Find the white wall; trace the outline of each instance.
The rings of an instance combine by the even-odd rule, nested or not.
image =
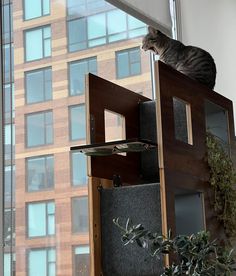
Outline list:
[[[236,0],[180,0],[180,15],[182,39],[183,43],[200,47],[210,52],[215,60],[217,68],[217,82],[214,90],[232,100],[234,104],[234,112],[235,124],[236,122]]]

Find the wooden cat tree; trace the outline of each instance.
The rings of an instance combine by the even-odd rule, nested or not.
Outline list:
[[[89,73],[87,77],[86,104],[87,120],[87,146],[72,147],[71,150],[81,151],[90,155],[88,163],[89,190],[90,237],[91,259],[91,275],[157,275],[160,270],[156,261],[147,256],[144,251],[134,247],[125,248],[121,245],[119,232],[113,224],[111,219],[117,216],[125,218],[134,218],[134,223],[143,223],[146,228],[166,235],[170,228],[174,234],[190,234],[205,229],[209,230],[214,237],[224,236],[222,227],[217,221],[211,203],[212,192],[207,181],[209,176],[206,161],[206,131],[210,131],[221,139],[225,144],[230,145],[234,139],[234,130],[232,102],[228,99],[167,66],[160,62],[155,62],[155,72],[156,102]],[[105,135],[104,110],[109,110],[125,116],[126,140],[106,143]],[[126,156],[112,153],[117,153],[123,151],[127,151]],[[113,187],[118,184],[122,184],[122,187]]]

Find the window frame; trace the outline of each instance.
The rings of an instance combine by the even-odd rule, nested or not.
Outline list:
[[[75,196],[71,197],[71,234],[74,235],[84,235],[88,233],[89,229],[89,209],[88,211],[89,203],[89,196],[87,195],[83,195],[81,196]],[[73,212],[73,201],[76,199],[80,199],[82,198],[86,198],[87,200],[88,205],[86,211],[87,209],[88,219],[88,223],[87,228],[88,226],[88,231],[74,231],[75,226],[74,228]]]
[[[27,63],[38,61],[39,61],[43,59],[51,58],[52,56],[52,31],[51,24],[47,24],[45,25],[44,25],[27,29],[26,28],[23,32],[24,40],[24,62]],[[27,42],[26,36],[27,32],[38,30],[41,29],[42,31],[41,35],[42,41],[42,57],[36,59],[32,59],[28,60],[27,57],[27,49],[26,40]],[[49,56],[45,56],[45,47],[44,43],[47,38],[45,40],[44,35],[44,29],[46,28],[49,27],[50,29],[50,54]]]
[[[26,221],[25,225],[26,233],[26,238],[29,240],[39,239],[56,236],[56,207],[55,200],[53,199],[49,200],[45,200],[28,202],[26,203],[25,214]],[[30,226],[29,219],[29,205],[33,205],[42,204],[43,202],[46,206],[45,207],[45,216],[46,220],[45,225],[45,235],[37,236],[30,236],[29,233],[29,224]],[[48,204],[50,203],[54,203],[54,234],[48,234],[49,225],[48,221],[49,221],[50,214],[48,212]]]
[[[137,38],[143,36],[144,34],[132,37],[129,37],[129,32],[135,30],[140,29],[140,27],[138,28],[133,29],[129,29],[129,16],[132,16],[125,13],[126,19],[126,30],[123,32],[119,32],[115,34],[120,34],[124,33],[126,34],[126,38],[122,39],[120,39],[109,42],[109,37],[113,35],[110,34],[109,36],[107,24],[108,26],[108,13],[117,10],[122,11],[118,9],[113,7],[114,8],[106,10],[103,12],[92,14],[90,14],[86,16],[75,17],[69,18],[67,16],[67,23],[66,21],[67,27],[67,53],[71,53],[88,50],[94,48],[100,47],[106,45],[113,44],[119,42],[125,41],[131,39]],[[102,15],[100,14],[105,14],[105,32],[106,32],[105,36],[99,37],[99,38],[103,38],[105,39],[105,43],[100,44],[93,46],[89,46],[89,41],[92,41],[98,39],[98,38],[95,38],[91,40],[88,39],[88,18],[95,15]],[[86,41],[82,42],[86,43],[86,47],[83,49],[79,49],[71,51],[70,48],[71,44],[70,43],[70,27],[69,29],[70,22],[74,21],[78,21],[79,20],[85,20]],[[147,26],[142,27],[147,29]]]
[[[119,80],[131,77],[133,77],[137,76],[142,75],[142,63],[141,52],[139,47],[131,47],[133,48],[129,48],[118,51],[115,52],[116,69],[116,79]],[[129,71],[129,75],[124,77],[120,77],[119,75],[118,64],[118,55],[119,53],[123,53],[127,52],[128,54],[128,59]],[[140,73],[138,74],[131,74],[131,65],[132,63],[130,61],[130,52],[135,49],[138,50],[139,50],[139,54],[140,60],[139,64],[140,66]]]
[[[23,116],[25,116],[25,148],[27,149],[39,147],[51,145],[55,144],[54,143],[54,131],[53,114],[53,110],[51,109],[47,110],[39,111],[37,112],[27,113]],[[43,114],[48,113],[51,112],[52,116],[52,142],[48,143],[34,145],[32,146],[28,146],[28,131],[27,118],[30,116],[38,114]],[[44,141],[46,141],[46,133],[44,130]],[[46,129],[46,126],[49,124],[45,124],[47,125],[44,125],[44,129]],[[45,121],[45,116],[44,118],[44,123]]]
[[[89,244],[81,244],[79,245],[72,245],[72,270],[73,268],[72,275],[75,276],[79,276],[76,273],[75,269],[76,267],[76,262],[75,257],[76,259],[76,255],[86,255],[84,254],[75,254],[75,252],[76,248],[81,247],[85,247],[87,248],[88,246],[89,252],[88,254],[85,254],[89,256],[88,259],[89,257],[89,271],[91,267],[90,256],[91,252]]]
[[[53,71],[52,70],[52,66],[48,66],[46,67],[38,68],[33,70],[25,71],[24,74],[24,87],[25,87],[24,91],[25,91],[24,95],[24,99],[25,105],[31,105],[46,102],[53,100],[53,98],[52,75]],[[27,88],[27,75],[31,73],[39,72],[42,71],[44,75],[43,74],[44,79],[43,86],[43,96],[44,100],[35,102],[28,102],[27,97],[27,93],[28,89]],[[51,72],[51,98],[49,99],[45,99],[46,92],[45,83],[45,72],[46,70],[50,70]]]
[[[85,159],[87,169],[86,173],[86,177],[87,179],[86,183],[80,184],[72,184],[74,183],[73,180],[73,155],[80,152],[78,152],[74,151],[70,153],[70,179],[71,187],[82,189],[86,188],[87,187],[88,187],[88,160],[86,156],[85,157],[86,161]]]
[[[54,154],[48,154],[46,155],[42,155],[32,156],[25,158],[25,192],[30,193],[34,193],[46,191],[50,191],[55,189],[55,173],[54,175],[55,169],[54,171],[55,166],[54,159],[55,161]],[[29,190],[28,180],[29,174],[29,166],[28,161],[32,159],[42,158],[49,158],[47,157],[52,157],[53,161],[53,184],[51,188],[47,186],[47,188],[43,189],[41,189],[33,191]],[[47,162],[47,160],[46,159],[43,161]]]
[[[96,64],[96,69],[98,69],[97,66],[97,56],[92,56],[90,57],[77,60],[75,60],[68,62],[67,70],[68,74],[68,97],[72,97],[77,96],[85,95],[85,90],[84,92],[72,95],[71,92],[71,65],[80,63],[81,62],[86,61],[87,63],[87,68],[89,65],[89,61],[91,60],[95,60]],[[88,69],[88,73],[85,74],[87,74],[91,71],[89,70]],[[97,75],[98,70],[95,71],[97,71],[96,73]]]
[[[26,275],[29,276],[30,276],[29,266],[30,256],[30,252],[35,251],[40,251],[45,250],[46,252],[46,256],[47,260],[46,265],[47,275],[44,276],[49,276],[49,264],[51,263],[55,263],[55,275],[57,275],[57,251],[55,246],[47,247],[40,247],[30,248],[26,249]],[[52,248],[55,252],[55,262],[49,262],[49,250],[52,250]]]
[[[27,19],[26,16],[26,5],[25,0],[22,1],[23,15],[23,21],[28,21],[41,18],[41,17],[50,16],[51,14],[51,2],[52,1],[48,0],[49,4],[48,2],[49,6],[49,13],[45,14],[43,14],[44,4],[44,0],[40,0],[41,2],[41,15],[39,16],[34,17],[30,18]]]
[[[80,104],[70,105],[68,106],[69,116],[68,115],[69,121],[69,141],[72,142],[77,141],[81,141],[86,140],[86,109],[85,112],[85,137],[77,139],[72,139],[72,117],[71,110],[76,107],[83,106],[84,106],[84,110],[85,108],[85,103],[78,103]]]

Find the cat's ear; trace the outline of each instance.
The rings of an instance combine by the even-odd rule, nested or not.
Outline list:
[[[155,35],[157,32],[157,30],[151,26],[148,26],[148,32],[151,34]]]

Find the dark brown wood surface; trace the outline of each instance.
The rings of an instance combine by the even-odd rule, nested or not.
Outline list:
[[[100,143],[105,143],[105,126],[104,111],[107,110],[115,112],[124,116],[126,125],[126,139],[130,139],[139,137],[139,103],[151,100],[147,98],[129,90],[92,74],[88,74],[86,81],[86,98],[87,130],[87,144]],[[127,156],[116,155],[101,157],[91,157],[91,161],[89,171],[90,176],[108,179],[112,179],[114,174],[122,176],[121,177],[122,182],[129,183],[135,183],[139,180],[140,174],[140,170],[139,153],[128,153]]]
[[[175,211],[174,196],[177,190],[182,189],[193,191],[198,191],[204,193],[205,222],[207,230],[211,231],[212,235],[216,237],[223,236],[223,229],[216,219],[212,205],[212,190],[207,182],[209,178],[206,160],[206,146],[205,142],[206,136],[205,107],[205,99],[220,106],[228,111],[229,135],[232,142],[234,138],[234,130],[232,102],[228,99],[180,73],[161,62],[157,62],[155,66],[157,99],[160,101],[157,105],[158,136],[160,173],[161,177],[162,205],[164,217],[163,220],[164,225],[163,228],[164,235],[170,227],[175,233]],[[173,97],[176,97],[190,104],[191,108],[192,127],[193,145],[176,140],[175,135],[173,105]]]

